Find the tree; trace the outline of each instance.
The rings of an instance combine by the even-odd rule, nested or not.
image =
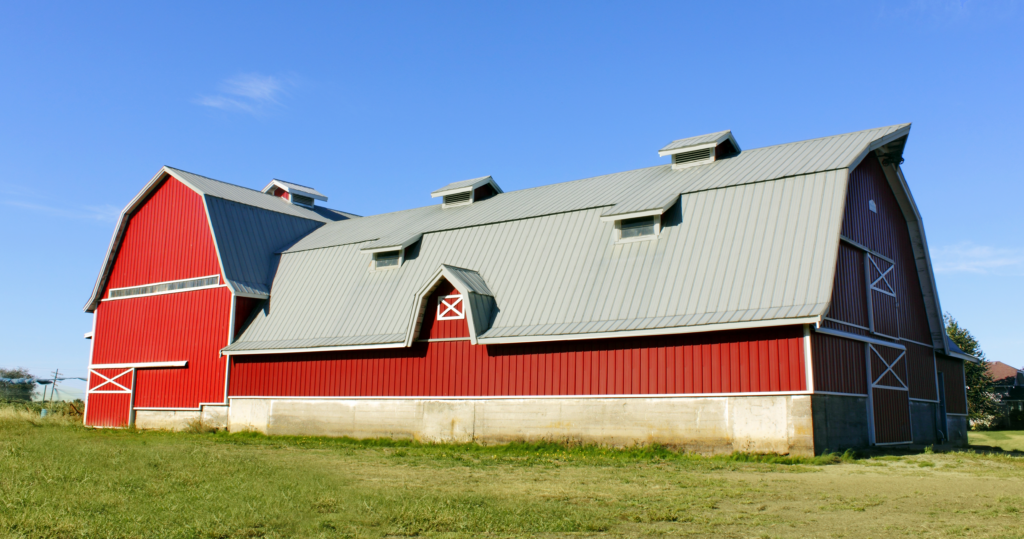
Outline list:
[[[1000,414],[999,404],[994,397],[994,381],[988,370],[985,354],[976,338],[965,328],[959,325],[958,321],[948,313],[945,314],[946,331],[951,340],[964,352],[979,359],[979,363],[965,361],[964,364],[969,412],[969,418],[972,423],[988,424]]]
[[[4,381],[0,381],[0,399],[15,400],[31,400],[32,393],[35,386],[34,382],[13,383]],[[6,369],[0,368],[0,379],[12,379],[33,378],[28,370],[23,368]]]

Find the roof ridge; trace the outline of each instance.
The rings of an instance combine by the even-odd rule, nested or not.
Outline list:
[[[212,178],[199,174],[166,165],[164,164],[165,168],[192,175],[208,180],[223,184],[248,190],[257,193],[267,195],[261,191],[257,190],[251,188],[228,182]],[[222,198],[221,196],[216,198]]]

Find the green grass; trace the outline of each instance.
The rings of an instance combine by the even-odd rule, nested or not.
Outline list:
[[[543,443],[494,446],[422,444],[402,441],[260,436],[252,434],[150,432],[82,429],[72,414],[46,418],[0,408],[0,537],[144,537],[193,538],[437,536],[441,537],[616,536],[780,537],[951,536],[1015,537],[1024,526],[1024,497],[1020,496],[1024,467],[1023,458],[967,452],[857,457],[851,453],[809,459],[743,454],[703,457],[655,446],[618,450],[589,446]]]
[[[970,445],[994,447],[1006,451],[1017,451],[1024,452],[1024,431],[969,431],[968,437]]]

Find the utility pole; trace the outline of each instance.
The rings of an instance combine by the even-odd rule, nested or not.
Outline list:
[[[50,393],[50,404],[52,405],[54,394],[56,390],[57,380],[59,373],[59,368],[53,372],[54,376]]]

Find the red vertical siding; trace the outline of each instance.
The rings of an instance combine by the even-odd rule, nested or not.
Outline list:
[[[119,369],[95,369],[89,373],[87,400],[87,404],[84,421],[86,425],[100,427],[122,427],[128,425],[130,416],[131,396],[130,391],[133,386],[133,374],[131,369],[117,368]]]
[[[240,356],[234,359],[229,393],[233,396],[492,396],[504,395],[699,394],[781,391],[801,391],[805,389],[802,328],[798,326],[766,330],[719,332],[693,335],[509,345],[475,346],[466,341],[418,343],[413,348],[257,356]]]
[[[468,325],[466,319],[444,320],[437,320],[439,305],[439,298],[451,295],[461,295],[447,280],[442,280],[432,294],[427,298],[423,321],[421,326],[420,339],[436,339],[469,338]],[[465,297],[460,304],[465,314]]]
[[[962,361],[953,359],[947,359],[943,357],[936,358],[936,366],[939,372],[942,372],[944,376],[944,386],[946,402],[946,409],[948,413],[961,414],[968,414],[964,382],[964,367]]]
[[[274,196],[282,198],[286,200],[290,200],[290,196],[288,192],[283,189],[279,188],[275,188],[274,192],[273,193]]]
[[[201,196],[173,178],[169,178],[151,194],[141,207],[132,214],[114,263],[107,285],[107,289],[134,286],[221,274],[216,252]]]
[[[863,395],[867,395],[865,356],[865,343],[821,334],[812,334],[812,357],[814,364],[815,391],[819,391]]]
[[[929,400],[937,400],[936,387],[936,375],[934,354],[931,348],[911,343],[905,341],[906,351],[906,357],[909,380],[910,398]]]
[[[188,360],[187,368],[143,369],[138,370],[135,406],[142,407],[196,408],[202,402],[223,402],[225,360],[220,358],[219,350],[227,345],[231,294],[225,286],[209,289],[139,297],[102,302],[96,311],[96,329],[93,346],[93,363],[131,363]]]
[[[827,317],[846,323],[840,325],[830,321],[826,321],[825,326],[844,331],[862,334],[867,332],[857,328],[867,328],[869,324],[867,303],[866,284],[864,273],[864,252],[841,241],[839,248],[836,272],[830,307]]]
[[[909,399],[906,391],[893,390],[880,388],[874,388],[872,393],[873,407],[873,416],[875,431],[875,442],[880,444],[895,443],[909,443],[912,437],[910,421]]]

